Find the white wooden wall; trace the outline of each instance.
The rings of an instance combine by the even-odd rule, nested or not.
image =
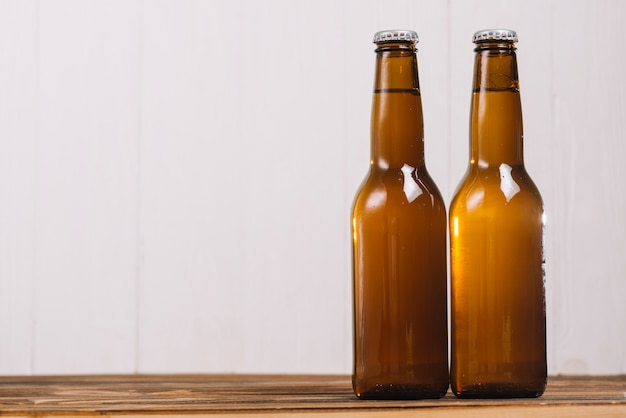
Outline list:
[[[476,29],[507,26],[519,32],[518,53],[524,111],[527,167],[543,194],[547,211],[549,373],[626,374],[626,169],[626,94],[625,1],[580,0],[413,0],[213,0],[1,0],[0,5],[0,374],[179,372],[349,373],[351,369],[351,311],[349,213],[353,195],[366,171],[369,157],[369,123],[374,62],[372,34],[379,29],[410,28],[420,33],[419,64],[424,106],[427,164],[448,202],[467,165],[467,138],[473,56],[471,36]]]

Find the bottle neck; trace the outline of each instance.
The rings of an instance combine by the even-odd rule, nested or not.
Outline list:
[[[376,50],[376,72],[374,86],[371,126],[371,165],[380,169],[401,168],[406,165],[416,168],[424,165],[423,128],[422,108],[419,85],[416,52],[413,44],[406,42],[380,44]]]
[[[516,54],[514,44],[510,42],[495,41],[479,43],[476,48],[473,90],[471,113],[471,130],[470,134],[471,148],[471,157],[470,164],[480,167],[498,167],[504,164],[515,166],[523,165],[523,127]]]

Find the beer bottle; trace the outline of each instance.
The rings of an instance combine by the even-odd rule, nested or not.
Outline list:
[[[382,31],[375,35],[376,68],[371,123],[371,157],[369,171],[355,198],[352,211],[354,324],[354,361],[353,388],[357,397],[364,399],[384,399],[439,398],[445,394],[449,385],[447,354],[447,316],[446,211],[441,195],[425,168],[422,111],[415,45],[419,38],[413,31]]]
[[[509,30],[484,30],[474,34],[475,60],[471,117],[469,167],[451,202],[449,220],[451,263],[451,389],[458,397],[536,397],[543,393],[547,380],[543,241],[544,217],[542,197],[524,167],[522,117],[515,44],[518,34]]]

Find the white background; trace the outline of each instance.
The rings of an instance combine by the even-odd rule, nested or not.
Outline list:
[[[1,0],[0,5],[0,374],[176,372],[350,373],[352,360],[349,216],[352,198],[368,167],[371,94],[374,68],[373,33],[381,29],[404,28],[417,30],[421,39],[418,56],[425,120],[427,165],[448,203],[466,168],[474,30],[507,26],[519,32],[518,56],[524,111],[526,166],[543,194],[548,218],[546,243],[549,370],[551,374],[626,374],[626,166],[625,1],[453,0],[444,1],[282,0],[165,1],[142,0]]]

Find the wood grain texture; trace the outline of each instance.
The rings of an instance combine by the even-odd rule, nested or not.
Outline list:
[[[388,413],[390,417],[421,413],[425,416],[440,416],[445,413],[457,416],[496,416],[503,413],[509,416],[518,416],[522,413],[540,416],[561,416],[565,412],[583,412],[595,416],[623,416],[626,412],[626,376],[602,377],[552,377],[544,395],[537,399],[465,400],[456,399],[450,392],[441,400],[397,401],[358,401],[352,392],[349,376],[307,375],[131,375],[127,376],[0,377],[2,392],[0,400],[0,415],[8,416],[111,415],[143,416],[147,415],[250,414],[257,413],[284,414],[312,413],[323,414],[335,413],[360,415]]]

